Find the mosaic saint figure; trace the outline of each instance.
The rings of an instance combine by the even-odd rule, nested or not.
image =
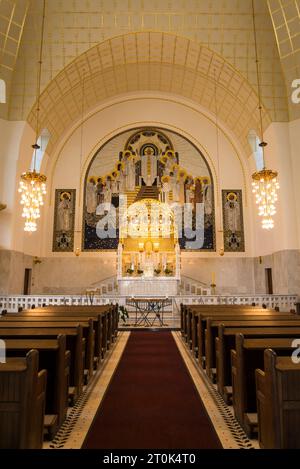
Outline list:
[[[117,179],[118,188],[118,192],[121,194],[125,192],[125,181],[126,177],[124,172],[124,168],[122,164],[123,163],[119,163],[117,168],[118,170]]]
[[[106,180],[104,191],[104,202],[107,203],[111,203],[112,197],[112,189],[111,178],[108,176]]]
[[[188,177],[186,180],[185,185],[185,202],[188,203],[193,203],[194,197],[193,183],[193,179]]]
[[[227,197],[227,201],[225,204],[225,208],[227,215],[227,228],[233,232],[235,233],[236,232],[241,230],[241,226],[240,209],[239,202],[237,201],[237,197],[235,193],[230,193]]]
[[[58,205],[57,212],[57,230],[60,231],[67,231],[71,230],[71,202],[70,197],[71,197],[69,193],[64,193],[61,195],[61,199]]]
[[[170,202],[169,201],[169,196],[170,188],[169,177],[167,176],[163,176],[162,179],[162,187],[160,195],[161,197],[161,202],[166,203]]]
[[[208,216],[209,215],[212,213],[212,188],[211,184],[204,184],[203,190],[204,202],[205,212]]]
[[[203,201],[203,200],[202,181],[198,178],[196,178],[194,196],[194,206],[195,210],[198,203],[202,203]]]
[[[133,191],[135,188],[135,161],[133,157],[129,156],[126,160],[126,189],[130,191]]]
[[[97,205],[101,204],[103,201],[104,196],[103,193],[104,185],[101,177],[100,176],[97,180],[97,187],[96,185],[97,193]]]
[[[87,184],[86,189],[86,203],[87,213],[91,214],[96,212],[97,204],[97,191],[96,182],[94,178],[90,178],[90,179]]]

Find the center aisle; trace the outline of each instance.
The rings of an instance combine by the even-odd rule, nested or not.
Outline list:
[[[143,332],[136,331],[131,333],[122,357],[84,442],[83,448],[90,449],[137,449],[141,448],[158,449],[203,449],[218,448],[222,447],[182,358],[171,333],[166,331],[158,332],[147,331]]]

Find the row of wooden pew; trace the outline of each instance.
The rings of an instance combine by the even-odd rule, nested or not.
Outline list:
[[[295,350],[295,339],[300,339],[300,316],[292,313],[283,313],[258,307],[229,305],[224,306],[218,305],[210,306],[202,305],[190,307],[181,305],[181,333],[197,363],[205,372],[227,404],[232,404],[236,418],[249,437],[254,436],[257,432],[260,448],[300,448],[300,382],[300,363],[292,359],[292,355]]]
[[[95,372],[101,365],[108,351],[116,340],[118,329],[118,306],[55,306],[25,310],[16,314],[6,314],[0,317],[0,337],[5,345],[6,363],[0,364],[0,448],[41,448],[46,434],[52,440],[66,418],[68,407],[76,403]]]

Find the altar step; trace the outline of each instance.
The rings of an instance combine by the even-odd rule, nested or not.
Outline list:
[[[136,197],[135,201],[139,201],[145,199],[154,199],[158,200],[159,196],[159,190],[157,186],[142,186]]]
[[[136,199],[136,198],[139,192],[140,188],[138,187],[136,187],[135,190],[131,191],[126,190],[125,194],[127,197],[127,205],[128,207],[137,200]]]

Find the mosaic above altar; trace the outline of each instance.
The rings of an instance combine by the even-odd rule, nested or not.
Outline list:
[[[83,251],[113,250],[118,248],[119,242],[123,237],[124,226],[121,226],[124,219],[124,211],[143,205],[143,201],[155,200],[162,209],[162,213],[166,212],[165,207],[176,213],[178,242],[181,250],[215,251],[215,222],[213,182],[210,169],[202,153],[190,142],[180,135],[170,131],[156,128],[142,128],[120,134],[109,141],[97,151],[88,168],[85,181],[82,239]],[[198,229],[202,230],[202,243],[196,243]],[[188,217],[191,221],[188,229],[184,229],[184,222]],[[144,234],[144,238],[151,237],[151,233]],[[199,206],[202,210],[202,219],[199,215]],[[99,228],[104,228],[99,236]],[[198,222],[201,218],[200,229]]]

